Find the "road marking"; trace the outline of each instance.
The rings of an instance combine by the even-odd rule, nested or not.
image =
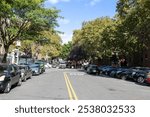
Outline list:
[[[70,88],[69,87],[66,76],[65,77],[65,73],[64,72],[64,76],[67,88],[70,100],[74,100],[73,99]]]
[[[64,76],[67,88],[70,100],[78,100],[78,98],[75,92],[69,79],[66,73],[64,71]]]

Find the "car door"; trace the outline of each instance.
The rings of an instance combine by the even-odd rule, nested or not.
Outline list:
[[[30,77],[29,76],[29,69],[27,65],[25,68],[26,74],[26,78]]]
[[[30,78],[32,75],[32,71],[30,67],[28,65],[28,72]]]
[[[21,76],[20,71],[17,65],[13,65],[13,67],[15,71],[15,76],[14,80],[15,78],[15,83],[17,83],[19,81],[20,77]]]
[[[12,85],[16,83],[16,76],[14,67],[11,65],[9,65],[10,74],[11,78],[11,83]]]

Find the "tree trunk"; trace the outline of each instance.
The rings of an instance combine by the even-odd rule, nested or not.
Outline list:
[[[5,52],[4,57],[3,55],[2,63],[7,63],[7,56],[9,48],[9,46],[4,46]]]

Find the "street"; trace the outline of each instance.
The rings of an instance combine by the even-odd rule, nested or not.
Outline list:
[[[82,70],[70,69],[61,69],[53,68],[51,69],[47,69],[46,72],[38,76],[34,76],[30,79],[26,80],[28,81],[22,83],[22,86],[18,87],[13,87],[9,94],[1,93],[0,96],[0,100],[74,100],[125,100],[146,100],[150,99],[150,86],[144,86],[136,84],[135,82],[127,81],[122,80],[113,78],[97,76],[89,75],[83,71]]]

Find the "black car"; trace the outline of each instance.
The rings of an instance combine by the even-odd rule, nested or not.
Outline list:
[[[107,75],[107,71],[111,68],[113,67],[111,66],[102,66],[100,67],[99,68],[99,73],[102,74]]]
[[[127,69],[120,74],[120,78],[126,80],[127,79],[134,80],[135,74],[138,72],[140,72],[139,67],[133,67],[128,69]]]
[[[20,71],[18,66],[13,64],[9,65],[4,64],[2,65],[1,63],[0,68],[0,91],[1,91],[5,93],[9,93],[11,89],[12,85],[18,84],[16,85],[20,86],[22,84],[21,73],[21,71]]]
[[[118,71],[119,71],[123,68],[119,67],[117,67],[113,69],[112,68],[109,75],[112,77],[116,78],[117,76]]]
[[[100,74],[102,74],[105,68],[106,67],[108,67],[106,65],[102,65],[98,67],[99,73]]]
[[[26,81],[29,77],[30,79],[32,75],[32,71],[30,67],[28,66],[30,65],[19,65],[19,67],[21,71],[21,72],[22,81]]]
[[[134,74],[133,79],[137,82],[141,84],[145,83],[143,82],[150,83],[150,68],[144,67],[140,67],[139,70],[140,71],[138,71]]]
[[[89,66],[86,71],[88,72],[86,73],[93,74],[98,74],[99,72],[98,66],[96,65],[89,65]]]
[[[116,70],[116,67],[108,66],[104,68],[103,73],[104,74],[109,76],[111,72],[111,71]]]
[[[122,74],[128,70],[128,68],[126,67],[121,67],[119,68],[115,71],[114,76],[116,78],[121,78]]]

